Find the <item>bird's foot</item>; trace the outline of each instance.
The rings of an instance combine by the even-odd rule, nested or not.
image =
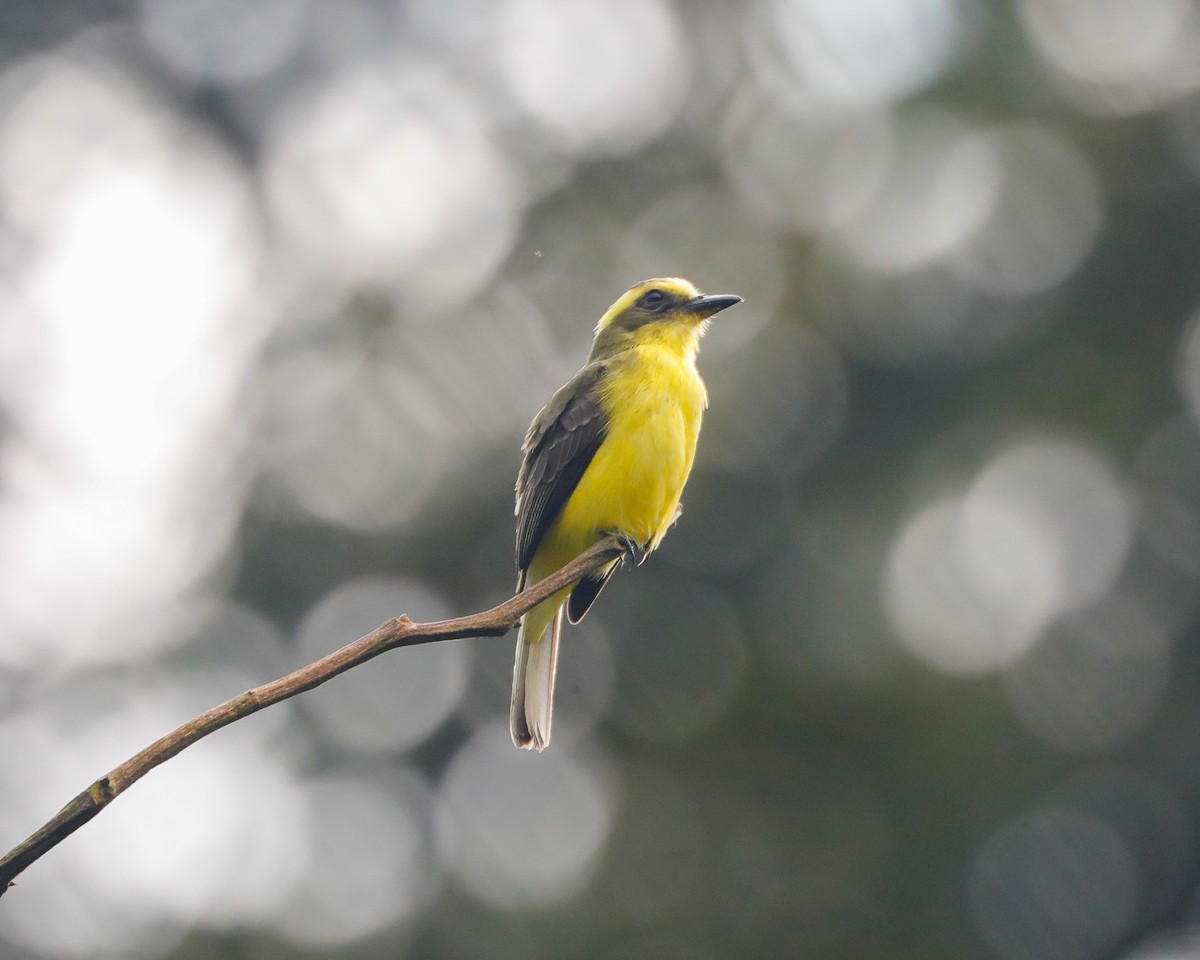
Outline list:
[[[648,551],[645,546],[639,543],[627,534],[617,530],[609,530],[604,533],[615,538],[621,543],[627,559],[631,559],[636,566],[640,566],[647,559]]]

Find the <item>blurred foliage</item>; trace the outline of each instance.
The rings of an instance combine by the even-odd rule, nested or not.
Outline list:
[[[647,566],[621,575],[564,647],[554,747],[538,758],[517,754],[505,731],[512,639],[402,651],[215,737],[165,767],[26,874],[0,907],[0,953],[13,958],[628,958],[819,957],[1181,960],[1198,957],[1200,458],[1200,6],[1190,0],[967,0],[675,2],[671,0],[148,0],[87,4],[9,0],[0,16],[0,592],[0,842],[15,844],[95,776],[195,712],[322,653],[403,611],[422,620],[482,609],[514,585],[512,493],[522,429],[585,358],[594,319],[630,283],[678,274],[747,302],[712,325],[700,360],[712,399],[682,520]]]

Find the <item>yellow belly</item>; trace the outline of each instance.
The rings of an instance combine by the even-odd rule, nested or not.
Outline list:
[[[656,548],[670,526],[693,463],[706,395],[693,363],[666,350],[643,347],[611,373],[601,395],[609,419],[607,435],[556,522],[550,527],[531,565],[530,578],[533,582],[564,565],[610,530],[620,531],[652,550]]]

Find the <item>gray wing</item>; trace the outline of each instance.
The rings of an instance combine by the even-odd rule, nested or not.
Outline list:
[[[518,589],[523,589],[525,573],[545,534],[562,510],[607,434],[607,417],[600,402],[597,389],[604,375],[605,364],[593,363],[586,366],[567,384],[559,390],[533,421],[523,444],[524,458],[516,484],[516,509],[517,517],[516,556],[519,573]]]

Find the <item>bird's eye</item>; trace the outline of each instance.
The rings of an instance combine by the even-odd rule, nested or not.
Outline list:
[[[663,291],[656,289],[652,289],[643,295],[640,301],[640,306],[648,308],[658,308],[665,302],[666,296]]]

